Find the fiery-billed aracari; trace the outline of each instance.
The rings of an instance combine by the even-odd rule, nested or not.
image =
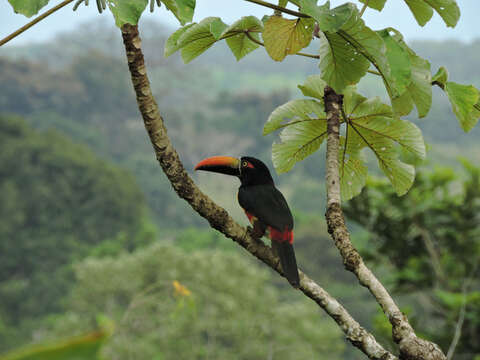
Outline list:
[[[244,210],[258,237],[263,236],[266,232],[272,241],[272,249],[278,254],[283,271],[290,284],[295,287],[299,287],[299,277],[293,245],[293,217],[286,201],[282,194],[275,186],[271,175],[266,165],[261,161],[252,157],[243,157],[239,159],[227,156],[214,156],[201,161],[195,166],[195,170],[201,170],[215,172],[239,177],[241,184],[238,193],[238,200],[240,205]]]

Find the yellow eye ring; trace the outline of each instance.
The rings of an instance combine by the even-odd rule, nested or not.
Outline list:
[[[242,167],[247,167],[248,165],[249,164],[245,161],[242,162]]]

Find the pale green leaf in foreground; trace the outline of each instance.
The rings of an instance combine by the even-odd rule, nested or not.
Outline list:
[[[480,117],[480,111],[474,106],[479,103],[480,97],[479,91],[473,85],[463,85],[452,82],[447,82],[445,85],[445,91],[447,94],[455,114],[462,128],[465,132],[469,132],[477,123]]]
[[[130,1],[118,0],[108,0],[108,5],[115,19],[115,23],[117,27],[121,27],[125,24],[129,24],[133,25],[137,24],[139,20],[141,15],[147,6],[148,0],[134,0]]]
[[[322,79],[320,75],[310,75],[307,79],[303,85],[298,85],[298,87],[302,92],[304,96],[308,96],[316,98],[323,101],[325,87],[327,86],[327,83]]]
[[[326,120],[326,116],[324,112],[323,104],[319,101],[307,99],[295,99],[297,100],[292,100],[276,108],[270,115],[263,129],[263,135],[266,135],[274,131],[299,122],[306,122],[319,119]]]
[[[420,26],[424,26],[432,17],[434,12],[432,8],[423,0],[404,0],[410,9],[415,18],[415,19]]]
[[[265,47],[267,52],[274,61],[282,61],[288,54],[295,54],[310,44],[314,27],[314,20],[309,18],[293,19],[286,19],[280,16],[271,16],[265,23],[262,35]]]
[[[194,13],[196,2],[195,0],[162,0],[168,10],[172,12],[182,25],[192,21]]]
[[[30,17],[38,13],[40,9],[44,7],[50,0],[7,0],[13,8],[15,13],[19,13],[24,15]]]
[[[358,134],[354,133],[349,135],[347,132],[347,137],[341,136],[340,138],[339,161],[339,170],[340,180],[341,196],[344,201],[349,200],[360,193],[366,182],[367,176],[367,168],[361,156],[360,151],[362,146],[360,141],[352,141],[352,137],[358,137]],[[346,148],[346,141],[349,136],[350,139],[348,149]]]

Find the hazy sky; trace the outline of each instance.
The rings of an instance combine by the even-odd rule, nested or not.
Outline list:
[[[455,29],[447,28],[439,16],[435,14],[433,19],[423,28],[419,27],[403,1],[399,0],[389,0],[382,13],[369,9],[364,16],[367,24],[374,29],[380,29],[388,26],[392,26],[400,30],[408,40],[417,39],[443,39],[454,38],[469,41],[480,37],[480,29],[478,25],[480,10],[480,0],[457,0],[462,14],[459,23]],[[90,0],[90,7],[80,6],[76,13],[72,12],[73,3],[68,5],[17,38],[11,43],[22,44],[28,42],[45,40],[64,30],[70,30],[86,21],[101,17],[113,23],[113,19],[109,11],[99,15],[96,10],[95,0]],[[225,23],[230,23],[245,15],[255,15],[260,17],[272,11],[241,0],[197,0],[197,6],[194,20],[198,21],[207,16],[220,16]],[[4,37],[30,20],[22,15],[14,14],[10,5],[7,0],[0,0],[0,38]],[[146,10],[147,17],[175,27],[180,26],[174,17],[162,8],[151,14]],[[344,0],[331,0],[332,6],[336,6],[345,2]],[[51,1],[49,7],[53,6],[60,1]],[[48,7],[41,10],[43,13]]]

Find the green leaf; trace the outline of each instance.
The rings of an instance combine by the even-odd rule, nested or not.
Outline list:
[[[277,172],[281,173],[289,171],[295,164],[315,152],[326,138],[327,130],[326,119],[316,119],[307,121],[297,122],[286,127],[280,134],[281,143],[274,143],[272,147],[272,158],[274,166]]]
[[[414,16],[417,22],[420,26],[424,26],[431,19],[433,15],[433,9],[423,0],[404,0],[410,9]]]
[[[480,117],[480,111],[474,106],[479,103],[480,97],[480,93],[473,85],[468,85],[470,86],[458,84],[454,82],[447,82],[445,85],[445,91],[451,103],[453,111],[460,123],[460,125],[465,132],[469,132],[477,123]]]
[[[348,119],[344,152],[344,156],[339,159],[342,165],[347,155],[358,161],[359,150],[365,147],[369,148],[377,158],[380,168],[389,179],[398,195],[402,195],[406,193],[413,183],[415,173],[413,166],[400,162],[397,147],[399,146],[422,160],[426,155],[425,146],[421,132],[413,123],[397,119],[390,107],[382,103],[378,98],[366,99],[353,93],[353,90],[349,89],[349,94],[344,99],[344,105]],[[360,184],[355,183],[352,191],[345,193],[355,195],[358,190]],[[347,168],[343,173],[351,174],[351,169]],[[353,104],[348,103],[353,100]]]
[[[404,53],[406,53],[408,57],[410,72],[406,89],[400,96],[392,100],[392,104],[395,111],[399,116],[408,115],[413,109],[413,105],[416,105],[419,117],[425,117],[428,113],[432,105],[431,72],[430,63],[426,60],[418,56],[403,40],[403,38],[399,32],[392,28],[387,29],[394,34],[389,39],[390,42],[396,42],[398,46],[402,48]],[[391,63],[391,68],[396,69],[400,62],[395,63]],[[391,50],[387,44],[387,54]]]
[[[210,32],[216,40],[219,40],[224,32],[229,26],[221,21],[214,21],[210,23]]]
[[[192,21],[194,13],[196,2],[195,0],[162,0],[168,10],[172,12],[182,25]]]
[[[323,105],[321,102],[315,100],[303,99],[297,99],[288,102],[276,108],[269,117],[263,129],[263,135],[266,135],[274,131],[296,123],[307,122],[315,120],[319,120],[326,121],[326,116],[324,112]]]
[[[379,11],[383,10],[386,0],[358,0],[362,3],[368,3],[368,7]]]
[[[100,349],[103,344],[111,335],[113,331],[113,323],[106,327],[90,333],[55,342],[31,346],[12,351],[3,356],[0,356],[0,360],[81,360],[90,359],[88,360],[100,359],[99,354]]]
[[[354,47],[341,36],[336,33],[325,32],[320,34],[320,48],[319,52],[320,58],[319,66],[322,77],[336,92],[341,93],[346,86],[358,83],[361,78],[365,75],[371,63]]]
[[[227,44],[237,60],[239,60],[252,51],[259,47],[259,45],[248,38],[247,34],[244,32],[248,31],[251,37],[252,37],[258,41],[260,41],[258,32],[263,32],[263,24],[260,20],[253,16],[246,16],[248,17],[243,17],[224,30],[221,37],[226,39]]]
[[[219,17],[209,17],[202,20],[201,22],[190,27],[178,37],[177,44],[178,48],[181,48],[181,56],[186,64],[204,52],[216,42],[216,38],[212,33],[212,29],[217,29],[221,27],[223,23]]]
[[[317,0],[299,0],[300,8],[302,12],[310,16],[318,22],[321,31],[326,32],[326,31],[335,32],[339,30],[351,16],[356,7],[352,4],[346,4],[338,7],[332,10],[330,8],[330,3],[328,0],[323,6],[317,6]]]
[[[117,0],[108,0],[108,5],[115,19],[116,26],[120,27],[127,23],[133,25],[137,24],[139,19],[145,8],[149,0],[135,0],[131,1]]]
[[[38,13],[40,9],[44,7],[50,0],[8,0],[12,7],[15,13],[19,13],[25,15],[26,17],[30,17]]]
[[[272,16],[266,21],[264,30],[262,34],[266,50],[272,59],[276,61],[282,61],[288,54],[295,54],[306,46],[308,46],[312,39],[312,35],[314,27],[314,20],[309,18],[304,18],[293,20],[286,19],[279,16]]]
[[[351,134],[350,137],[347,148],[348,132],[348,127],[347,129],[347,137],[340,136],[339,163],[339,170],[340,180],[341,196],[344,201],[347,201],[360,193],[366,182],[367,176],[367,168],[361,156],[360,151],[361,149],[360,142],[351,141]],[[356,136],[355,132],[352,136]]]
[[[390,71],[390,77],[395,86],[396,91],[400,94],[404,93],[410,82],[411,72],[411,67],[409,55],[404,46],[401,45],[394,36],[399,33],[394,33],[390,27],[376,32],[383,40],[386,46],[386,56]],[[391,31],[393,35],[390,34]]]
[[[460,15],[460,11],[458,6],[455,0],[404,0],[409,7],[413,14],[417,22],[420,26],[424,26],[433,16],[433,10],[435,10],[442,18],[448,27],[455,27],[459,19]]]
[[[303,85],[298,85],[298,87],[302,92],[304,96],[308,96],[316,98],[323,102],[324,90],[327,84],[319,75],[310,75],[307,79]]]
[[[165,46],[164,52],[164,56],[167,57],[171,55],[177,51],[181,48],[180,44],[178,42],[179,38],[191,27],[195,25],[195,23],[192,23],[180,28],[171,35],[167,40]]]
[[[438,83],[440,86],[440,87],[444,88],[445,85],[448,80],[449,76],[448,70],[444,67],[440,67],[436,74],[432,77],[432,82]]]

